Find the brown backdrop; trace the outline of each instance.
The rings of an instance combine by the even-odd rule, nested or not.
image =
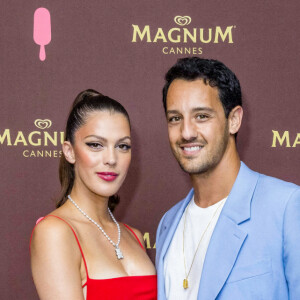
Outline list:
[[[164,74],[177,58],[195,54],[202,57],[219,59],[234,70],[241,82],[244,98],[245,118],[238,140],[241,157],[252,169],[300,184],[299,171],[300,164],[299,159],[300,138],[299,129],[299,38],[299,1],[240,1],[236,0],[144,1],[137,0],[123,1],[78,1],[42,1],[29,0],[25,1],[2,1],[0,13],[1,42],[1,107],[0,114],[1,212],[0,279],[1,299],[37,299],[30,272],[29,249],[29,238],[36,219],[54,209],[53,199],[59,190],[58,173],[59,140],[55,142],[55,131],[59,136],[64,127],[70,105],[77,93],[85,88],[93,88],[120,101],[128,110],[133,124],[133,160],[128,177],[121,191],[121,203],[115,213],[118,219],[138,228],[149,236],[149,255],[154,258],[155,229],[164,212],[187,194],[190,186],[188,177],[182,173],[173,158],[169,149],[165,120],[161,102],[161,92]],[[38,7],[46,7],[51,14],[52,38],[46,49],[46,61],[39,61],[39,46],[33,41],[33,14]],[[184,28],[193,33],[194,27],[197,33],[196,42],[189,39],[184,43]],[[134,28],[140,28],[141,34],[147,24],[142,42],[138,34],[134,43]],[[210,27],[212,31],[212,42],[204,43],[200,39],[200,31],[208,40]],[[229,26],[228,35],[215,37],[216,30],[224,34]],[[175,44],[179,34],[181,41]]]

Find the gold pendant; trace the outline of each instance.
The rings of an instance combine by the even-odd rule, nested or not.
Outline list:
[[[183,285],[184,289],[187,289],[188,287],[188,280],[186,279],[183,280]]]

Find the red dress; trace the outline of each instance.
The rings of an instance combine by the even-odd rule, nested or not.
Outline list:
[[[86,271],[87,277],[87,281],[82,287],[87,287],[87,291],[86,300],[131,300],[135,299],[142,300],[157,300],[157,275],[137,276],[130,276],[120,277],[108,279],[91,279],[88,274],[87,264],[80,244],[76,234],[72,227],[66,221],[59,217],[52,215],[45,216],[47,217],[50,216],[55,217],[65,222],[71,229],[75,237],[79,247],[84,263]],[[131,228],[125,224],[124,224],[133,234],[139,243],[142,248],[144,249],[138,238]],[[45,218],[45,217],[38,219],[37,224]]]

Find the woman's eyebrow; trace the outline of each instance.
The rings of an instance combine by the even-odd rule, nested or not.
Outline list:
[[[109,141],[105,138],[97,135],[89,135],[85,137],[85,139],[90,138],[95,138],[99,140],[103,140],[101,141],[105,142]],[[119,139],[118,142],[121,142],[127,139],[131,140],[131,137],[130,136],[126,136],[124,137]]]
[[[85,137],[85,139],[90,138],[95,138],[101,140],[105,142],[107,142],[107,139],[103,137],[96,135],[89,135]]]

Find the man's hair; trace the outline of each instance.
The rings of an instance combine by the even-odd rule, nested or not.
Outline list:
[[[239,105],[242,106],[242,96],[239,81],[233,72],[220,61],[211,59],[204,59],[197,57],[180,58],[175,65],[171,67],[165,76],[165,84],[163,90],[163,102],[165,113],[167,110],[167,95],[170,84],[176,79],[181,79],[191,81],[199,79],[203,79],[204,84],[208,84],[212,87],[217,87],[220,100],[223,106],[226,118],[228,118],[229,114],[233,108]]]

